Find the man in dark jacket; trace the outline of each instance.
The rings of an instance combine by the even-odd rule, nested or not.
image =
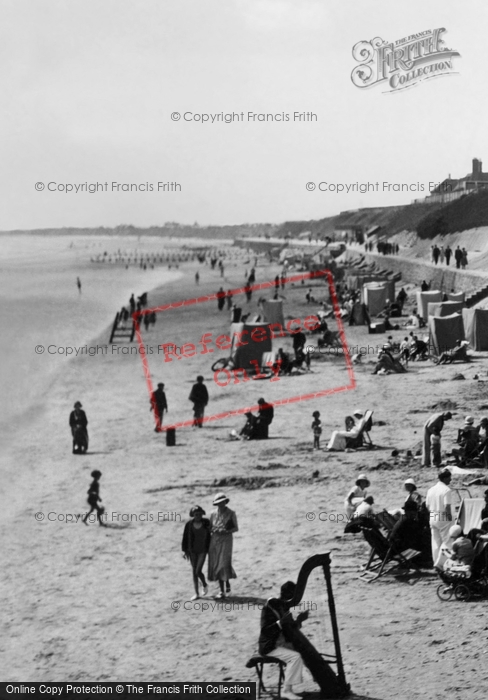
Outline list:
[[[197,377],[197,381],[193,386],[188,399],[194,403],[194,417],[193,426],[202,427],[204,411],[209,399],[208,391],[203,382],[204,377],[200,375]]]
[[[266,439],[270,436],[268,434],[269,426],[272,422],[274,417],[274,409],[273,405],[266,402],[264,398],[259,398],[258,403],[259,407],[258,412],[258,416],[254,432],[254,439]]]
[[[308,611],[300,613],[295,621],[290,611],[291,604],[296,588],[294,582],[288,581],[281,587],[280,598],[270,598],[262,609],[261,618],[261,630],[259,640],[259,653],[264,656],[268,655],[280,659],[286,663],[284,687],[280,697],[292,700],[300,700],[293,690],[291,686],[302,683],[303,662],[299,653],[293,648],[293,644],[287,639],[294,628],[300,628],[302,622],[308,618]]]
[[[154,391],[151,397],[150,402],[150,410],[154,411],[154,413],[157,419],[157,424],[155,428],[155,432],[160,432],[163,420],[164,411],[168,411],[168,407],[163,383],[158,383],[158,389]]]
[[[458,245],[455,251],[454,255],[456,263],[456,268],[460,270],[461,264],[461,262],[463,255],[462,251]]]

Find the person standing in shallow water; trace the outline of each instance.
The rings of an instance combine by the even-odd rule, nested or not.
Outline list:
[[[210,519],[204,518],[205,512],[199,505],[192,507],[189,514],[192,519],[186,523],[184,530],[182,544],[182,550],[184,554],[184,558],[189,560],[192,566],[195,595],[190,599],[193,600],[200,598],[199,583],[201,582],[203,590],[201,595],[205,596],[208,591],[207,583],[203,572],[203,568],[210,544]]]
[[[93,480],[88,490],[88,497],[87,501],[90,506],[90,511],[83,517],[83,523],[87,526],[87,521],[92,512],[96,510],[97,514],[97,518],[100,526],[106,526],[102,519],[104,512],[104,508],[98,504],[102,501],[99,495],[99,481],[102,475],[102,474],[98,469],[91,472]]]
[[[237,577],[232,565],[233,533],[238,532],[237,518],[235,512],[227,507],[229,500],[222,491],[214,498],[213,505],[218,507],[210,516],[211,534],[209,551],[208,580],[219,582],[220,591],[216,597],[222,599],[231,592],[230,579]]]
[[[79,292],[81,295],[81,291],[82,287],[81,281],[79,277],[77,277],[77,281],[76,281]]]

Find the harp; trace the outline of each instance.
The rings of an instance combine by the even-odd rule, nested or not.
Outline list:
[[[330,554],[326,553],[313,556],[306,560],[300,570],[296,584],[295,596],[289,601],[290,607],[298,606],[303,597],[310,574],[316,569],[321,567],[325,579],[328,607],[331,624],[335,655],[328,655],[320,653],[300,630],[295,626],[287,629],[285,633],[287,640],[293,643],[295,650],[300,653],[305,664],[321,691],[320,698],[333,698],[344,697],[350,693],[350,687],[346,682],[343,665],[331,579],[330,564]],[[336,665],[336,670],[332,669],[331,664]]]

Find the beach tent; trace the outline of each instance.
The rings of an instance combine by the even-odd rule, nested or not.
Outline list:
[[[364,284],[371,282],[377,282],[386,283],[389,281],[384,277],[380,277],[382,276],[372,274],[352,275],[347,274],[346,279],[346,283],[349,289],[354,290],[361,290]]]
[[[464,292],[460,292],[456,293],[452,292],[447,294],[449,301],[459,301],[464,303],[465,301],[465,294]]]
[[[391,279],[387,279],[383,277],[376,275],[372,275],[368,277],[364,277],[362,283],[363,295],[362,301],[365,302],[364,293],[364,289],[365,285],[374,284],[386,287],[387,292],[386,297],[391,303],[395,301],[395,281]]]
[[[262,306],[264,318],[265,322],[270,323],[279,323],[283,326],[284,325],[283,306],[283,300],[279,299],[275,300],[267,300],[263,301]]]
[[[429,339],[430,348],[436,355],[440,355],[444,351],[450,350],[455,347],[456,340],[464,340],[465,338],[463,319],[461,314],[452,314],[454,315],[444,317],[430,316],[428,320],[430,338]]]
[[[463,309],[463,318],[466,335],[466,340],[468,340],[472,348],[477,351],[488,350],[488,309]]]
[[[454,313],[461,313],[464,307],[464,302],[456,301],[449,301],[447,302],[434,303],[430,302],[428,304],[428,316],[438,316],[443,317],[448,316]]]
[[[428,316],[428,304],[432,302],[433,303],[440,303],[442,300],[442,293],[437,290],[433,291],[426,291],[428,292],[417,291],[417,307],[419,315],[427,322]]]
[[[367,308],[370,316],[375,316],[382,312],[386,305],[386,300],[389,299],[388,290],[386,283],[380,283],[373,282],[367,283],[363,286],[363,301]]]
[[[257,360],[258,368],[262,366],[262,358],[263,354],[272,351],[272,341],[268,323],[237,323],[231,324],[231,329],[230,333],[232,341],[231,353],[236,368],[255,371],[256,366],[251,360]],[[257,333],[253,339],[252,334],[255,329],[263,329],[264,332]],[[258,337],[264,338],[258,341]]]

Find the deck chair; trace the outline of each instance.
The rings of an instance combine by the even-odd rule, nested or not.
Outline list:
[[[394,547],[380,531],[373,529],[363,529],[363,536],[370,546],[371,550],[370,556],[364,571],[359,577],[369,583],[379,578],[385,574],[400,566],[408,571],[412,569],[419,575],[421,569],[412,561],[422,553],[419,550],[407,549],[401,552]],[[389,564],[393,564],[393,566],[387,568]]]
[[[381,527],[387,531],[388,533],[392,531],[398,520],[385,509],[377,514],[375,514],[375,518]]]
[[[354,437],[350,438],[346,437],[346,448],[355,449],[362,447],[372,448],[373,444],[369,434],[372,427],[372,419],[373,411],[366,411],[362,421],[362,424],[358,434]]]

